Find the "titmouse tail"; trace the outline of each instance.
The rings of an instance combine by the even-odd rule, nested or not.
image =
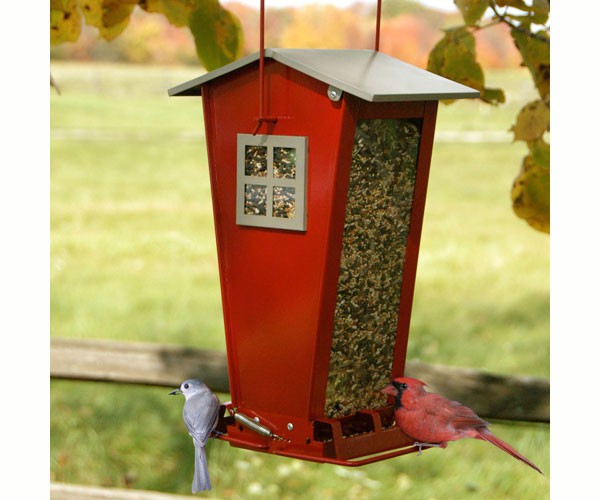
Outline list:
[[[195,469],[192,487],[192,493],[195,493],[211,489],[211,484],[208,470],[206,454],[204,446],[195,446]]]

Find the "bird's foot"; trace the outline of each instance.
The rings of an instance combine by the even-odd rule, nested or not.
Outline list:
[[[425,448],[432,447],[442,447],[442,445],[438,443],[429,443],[419,442],[415,442],[413,445],[418,448],[418,455],[419,457],[422,453],[422,448],[425,447]]]

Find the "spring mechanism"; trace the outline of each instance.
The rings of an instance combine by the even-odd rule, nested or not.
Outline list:
[[[273,439],[283,440],[283,438],[274,433],[266,426],[260,423],[257,419],[253,419],[243,414],[236,412],[234,415],[234,419],[241,424],[259,434],[259,435]]]

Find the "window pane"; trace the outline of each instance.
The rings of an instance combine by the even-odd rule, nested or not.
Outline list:
[[[283,218],[293,218],[295,215],[295,188],[291,187],[283,187],[275,186],[273,189],[273,216]]]
[[[267,177],[267,146],[246,145],[245,148],[245,175],[250,176]]]
[[[257,215],[266,216],[267,186],[261,185],[247,184],[245,185],[244,200],[244,213],[250,215]]]
[[[274,169],[274,177],[279,178],[285,178],[294,179],[296,176],[296,149],[294,148],[274,147],[273,149],[274,159],[273,157],[274,163],[273,165]]]

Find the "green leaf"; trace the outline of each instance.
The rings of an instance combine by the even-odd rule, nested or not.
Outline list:
[[[504,92],[500,89],[489,89],[484,86],[484,75],[482,67],[476,60],[475,38],[465,26],[446,31],[445,35],[430,52],[427,70],[480,91],[482,101],[495,104],[505,101]]]
[[[532,16],[529,14],[506,14],[506,18],[517,22],[512,25],[517,25],[529,31],[532,20]]]
[[[528,12],[530,11],[531,7],[522,0],[496,0],[495,4],[499,7],[510,7]]]
[[[460,11],[465,22],[469,26],[475,26],[489,6],[489,0],[454,0],[454,2]]]
[[[544,168],[549,169],[550,167],[550,145],[543,139],[541,138],[534,141],[528,142],[528,146],[535,163]]]
[[[81,30],[82,20],[81,15],[78,9],[76,0],[50,0],[50,43],[53,45],[65,42],[74,42],[79,38]]]
[[[179,27],[188,26],[190,16],[198,7],[198,3],[202,3],[202,0],[147,0],[141,5],[147,12],[154,13],[162,13],[169,21],[172,24]]]
[[[483,88],[483,73],[481,67],[475,60],[475,40],[473,36],[464,26],[457,29],[449,30],[445,33],[444,37],[436,44],[430,53],[427,68],[430,71],[450,79],[474,88],[479,89]]]
[[[549,100],[550,96],[550,49],[549,36],[546,31],[540,31],[536,34],[546,38],[548,42],[530,36],[526,33],[513,29],[511,34],[526,66],[529,68],[540,96],[544,100]]]
[[[536,140],[541,138],[545,132],[549,130],[550,124],[550,111],[548,105],[540,99],[527,104],[522,108],[517,116],[516,122],[511,129],[514,133],[514,140],[522,140],[527,142]]]
[[[500,104],[505,102],[506,98],[503,89],[497,88],[484,88],[481,90],[480,99],[490,104],[495,105]]]
[[[533,13],[532,22],[538,24],[544,24],[548,21],[550,10],[550,5],[549,0],[533,0],[531,12]]]
[[[231,62],[241,57],[243,46],[243,36],[240,22],[231,12],[225,9],[215,0],[205,0],[200,3],[200,7],[191,14],[189,21],[189,27],[194,37],[197,54],[203,65],[209,71]]]

